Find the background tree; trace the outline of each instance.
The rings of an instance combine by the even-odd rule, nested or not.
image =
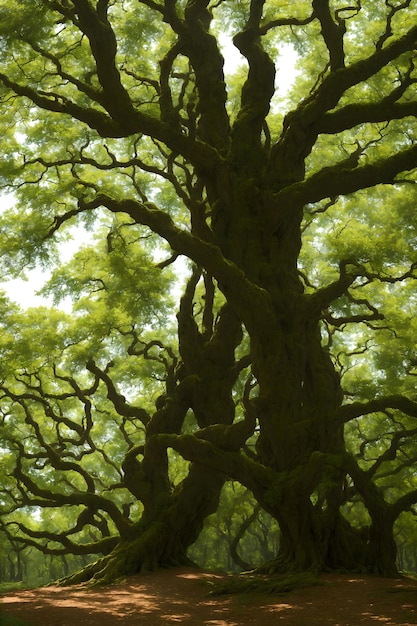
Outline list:
[[[70,580],[106,580],[148,567],[186,562],[187,548],[197,539],[206,516],[215,511],[226,477],[234,478],[253,493],[260,506],[279,523],[279,554],[265,569],[359,568],[388,575],[395,571],[394,523],[417,502],[414,473],[416,424],[414,318],[416,141],[415,2],[349,3],[314,0],[289,4],[274,0],[227,1],[19,0],[1,4],[3,184],[16,193],[17,207],[3,217],[1,232],[5,273],[39,262],[58,263],[55,243],[66,239],[78,223],[103,234],[56,272],[49,287],[58,299],[70,294],[77,303],[71,316],[50,312],[12,315],[4,302],[2,410],[5,434],[3,445],[13,477],[4,490],[4,525],[48,551],[104,554],[101,559]],[[300,73],[283,107],[276,80],[283,44],[298,52]],[[166,276],[182,256],[189,260],[186,283],[178,304],[176,337],[172,329],[171,289]],[[42,532],[19,522],[14,513],[24,506],[49,509],[52,522]],[[225,78],[221,42],[230,35],[243,60],[236,76]],[[68,524],[58,530],[50,526],[63,509]],[[174,474],[179,453],[188,464],[180,476]],[[363,525],[359,527],[352,508],[363,507]],[[91,540],[80,541],[87,527]]]

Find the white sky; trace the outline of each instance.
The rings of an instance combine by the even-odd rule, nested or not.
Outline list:
[[[276,87],[279,96],[284,97],[293,83],[297,73],[295,66],[298,56],[293,47],[289,44],[285,44],[280,47],[280,52],[279,61],[277,65],[276,78]],[[233,44],[231,38],[224,33],[219,34],[219,41],[222,48],[222,52],[225,60],[224,69],[226,75],[234,72],[237,66],[246,63],[246,59],[241,54],[237,48]]]
[[[36,292],[43,286],[49,275],[39,269],[26,272],[27,279],[14,279],[0,284],[0,289],[4,290],[9,298],[25,308],[51,304],[50,300],[36,295]],[[296,73],[295,65],[297,58],[297,54],[291,46],[286,45],[281,48],[281,62],[277,70],[276,82],[278,95],[283,99],[295,79]],[[221,34],[220,42],[225,60],[225,75],[232,73],[236,67],[247,62],[227,36]],[[80,244],[87,241],[89,235],[79,232],[74,240],[63,246],[62,251],[62,261],[69,260]],[[8,195],[0,196],[0,211],[5,210],[13,205],[13,195]],[[68,307],[63,303],[64,309]]]
[[[36,292],[41,289],[49,277],[49,273],[40,269],[25,271],[25,278],[18,278],[0,282],[0,289],[4,290],[9,298],[24,308],[34,307],[44,305],[52,305],[52,299],[43,297],[36,295]],[[61,246],[60,253],[61,261],[66,262],[72,257],[74,253],[82,244],[87,243],[91,235],[78,226],[72,233],[73,238]],[[0,196],[0,211],[5,210],[13,206],[14,201],[13,194]],[[68,302],[63,301],[62,308],[67,310],[71,308]]]

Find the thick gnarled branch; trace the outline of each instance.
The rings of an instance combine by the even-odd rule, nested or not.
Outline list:
[[[402,395],[393,395],[385,397],[376,398],[367,402],[356,402],[344,405],[339,408],[337,414],[337,418],[344,423],[357,418],[377,412],[382,412],[388,409],[396,409],[411,417],[417,418],[417,403]]]
[[[417,168],[417,144],[400,151],[385,159],[357,167],[347,168],[339,165],[324,167],[317,173],[312,175],[304,181],[292,184],[276,194],[277,206],[288,207],[288,211],[328,198],[334,198],[342,195],[346,195],[381,184],[395,184],[397,175]],[[282,220],[282,215],[271,216],[266,230],[273,233],[279,226]]]

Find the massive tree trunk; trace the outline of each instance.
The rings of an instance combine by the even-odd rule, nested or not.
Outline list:
[[[250,337],[252,370],[257,382],[257,392],[252,401],[260,427],[256,449],[256,466],[240,462],[222,454],[218,443],[207,434],[202,436],[217,446],[218,456],[207,457],[207,463],[213,467],[215,463],[251,489],[258,501],[278,522],[281,535],[280,549],[275,561],[267,566],[268,570],[317,570],[339,568],[392,572],[395,567],[395,552],[391,529],[385,524],[384,551],[375,547],[381,544],[375,521],[369,534],[355,529],[342,517],[341,508],[346,500],[345,481],[349,465],[344,440],[344,424],[337,416],[343,397],[338,374],[327,350],[322,344],[320,321],[322,310],[353,281],[352,276],[342,272],[339,280],[326,289],[311,296],[305,293],[298,274],[297,261],[300,250],[300,212],[294,207],[282,207],[284,217],[275,235],[266,240],[256,219],[269,197],[269,193],[249,192],[244,180],[239,178],[229,189],[227,219],[217,226],[220,240],[222,231],[229,233],[224,251],[260,289],[252,289],[249,295],[230,284],[218,281],[232,308],[245,325]],[[192,451],[192,441],[167,440],[187,458],[204,463],[204,453]],[[259,467],[267,469],[264,482],[257,474]],[[261,188],[261,181],[251,180],[254,190]],[[385,509],[383,499],[380,503],[380,513]]]
[[[300,250],[300,213],[295,206],[285,215],[286,207],[281,207],[284,217],[275,235],[266,241],[258,226],[250,228],[244,235],[240,230],[238,240],[246,239],[245,259],[240,248],[235,252],[236,261],[263,290],[264,301],[255,304],[257,313],[253,314],[251,302],[245,311],[245,300],[239,297],[235,305],[248,329],[251,340],[252,370],[258,383],[258,394],[254,401],[260,428],[257,444],[257,461],[277,473],[280,484],[278,489],[258,490],[255,494],[261,505],[277,519],[281,533],[281,544],[276,566],[285,569],[320,569],[328,565],[331,552],[338,549],[333,545],[341,535],[338,510],[342,499],[341,493],[344,479],[343,456],[345,452],[343,437],[343,425],[334,419],[343,397],[338,376],[327,352],[321,345],[320,326],[320,306],[306,296],[297,271],[297,261]],[[239,200],[240,220],[245,208],[248,216],[260,213],[270,194],[266,193],[257,199],[258,209],[251,202]]]
[[[171,497],[171,503],[140,522],[132,530],[129,536],[122,538],[111,552],[79,571],[57,582],[62,585],[86,582],[93,584],[104,584],[112,582],[120,578],[141,572],[151,571],[160,568],[192,564],[187,555],[187,550],[197,539],[201,531],[205,518],[216,511],[221,490],[225,479],[224,475],[202,467],[192,466],[188,476],[176,493]]]

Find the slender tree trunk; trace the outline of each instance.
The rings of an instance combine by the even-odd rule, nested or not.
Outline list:
[[[364,471],[351,459],[349,471],[357,489],[371,518],[367,546],[367,568],[369,572],[386,576],[391,576],[397,574],[397,548],[394,536],[394,524],[399,512],[394,505],[388,504],[385,500],[382,492],[375,484],[370,476]]]

